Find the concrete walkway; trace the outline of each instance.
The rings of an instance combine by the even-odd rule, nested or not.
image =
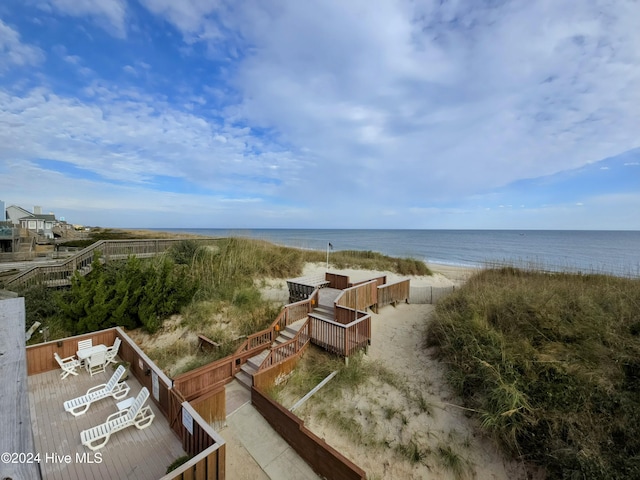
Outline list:
[[[260,478],[276,480],[316,480],[320,479],[307,464],[269,424],[255,408],[250,404],[250,392],[235,380],[226,386],[227,408],[228,413],[226,421],[227,426],[219,432],[227,442],[227,466],[229,478]],[[242,457],[242,450],[246,451],[252,459]],[[257,466],[252,466],[247,463],[252,460]],[[263,471],[258,474],[257,467]]]

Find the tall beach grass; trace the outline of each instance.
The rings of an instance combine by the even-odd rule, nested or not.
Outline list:
[[[435,319],[427,332],[426,345],[437,347],[438,356],[449,365],[449,380],[470,408],[480,411],[479,419],[483,428],[492,435],[513,455],[546,467],[549,478],[614,479],[640,478],[640,317],[640,280],[608,276],[559,273],[552,274],[508,268],[482,271],[470,279],[465,286],[438,304]]]

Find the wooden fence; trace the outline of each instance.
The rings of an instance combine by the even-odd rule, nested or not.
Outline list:
[[[175,377],[173,381],[174,388],[181,392],[186,401],[190,401],[216,389],[231,380],[237,372],[240,365],[236,365],[236,355],[231,355],[200,367]]]
[[[286,305],[271,326],[278,331],[285,329],[289,325],[306,317],[313,308],[318,305],[319,289],[316,288],[305,300],[297,301],[297,302]]]
[[[386,284],[386,279],[387,279],[386,275],[383,275],[383,276],[371,278],[357,282],[353,282],[353,283],[349,282],[348,287],[352,287],[360,285],[367,283],[371,281],[375,281],[377,286],[378,286]]]
[[[289,375],[293,371],[306,349],[307,349],[310,342],[307,342],[295,356],[291,356],[270,368],[257,371],[253,376],[253,385],[258,388],[263,390],[272,386],[277,385]]]
[[[437,303],[438,300],[454,292],[455,290],[455,286],[438,287],[427,286],[421,287],[416,287],[412,286],[410,289],[409,302],[413,304],[432,304]]]
[[[376,310],[386,305],[400,303],[398,302],[408,301],[410,294],[410,280],[408,279],[389,284],[378,285],[377,290],[377,301]]]
[[[54,353],[58,353],[62,359],[64,358],[75,355],[78,349],[78,341],[82,340],[91,339],[94,345],[96,344],[113,345],[117,335],[115,328],[109,329],[47,342],[29,346],[26,347],[27,374],[32,375],[42,373],[60,368],[54,357]]]
[[[325,275],[325,279],[330,282],[328,287],[336,289],[343,290],[349,287],[349,277],[345,275],[327,272]]]
[[[208,424],[213,426],[216,429],[224,427],[226,416],[226,397],[225,384],[218,384],[216,389],[212,390],[205,394],[189,402],[192,406]]]
[[[311,298],[285,306],[278,316],[267,329],[248,336],[232,355],[203,366],[174,378],[174,388],[181,392],[185,399],[191,402],[209,393],[232,380],[243,364],[250,358],[270,348],[278,334],[277,332],[294,322],[306,317],[311,309],[313,304],[317,304],[318,293],[317,290],[312,293]]]
[[[170,411],[170,391],[173,385],[172,381],[138,346],[121,328],[117,327],[114,329],[116,334],[122,341],[118,355],[123,361],[129,362],[130,366],[130,374],[134,375],[140,384],[149,390],[150,396],[165,416],[169,419]]]
[[[270,399],[254,386],[251,392],[252,402],[254,406],[268,422],[280,435],[311,467],[320,477],[329,478],[333,480],[362,480],[366,479],[366,473],[359,467],[304,426],[304,422],[292,413]]]

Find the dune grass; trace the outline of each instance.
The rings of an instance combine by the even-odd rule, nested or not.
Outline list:
[[[546,467],[549,478],[619,479],[640,478],[640,306],[640,280],[619,278],[603,275],[551,274],[504,268],[481,272],[469,280],[465,286],[438,304],[435,318],[428,331],[425,345],[437,347],[438,355],[450,365],[449,380],[469,407],[479,411],[482,428],[497,438],[509,453]]]
[[[300,411],[304,419],[306,411],[313,412],[313,416],[329,424],[352,443],[368,449],[393,452],[397,460],[407,462],[411,467],[419,464],[438,467],[451,473],[452,477],[460,480],[473,477],[473,468],[465,454],[469,443],[458,439],[451,433],[433,432],[425,425],[432,414],[433,407],[416,388],[401,375],[360,353],[352,356],[346,365],[344,360],[311,345],[286,382],[268,389],[266,393],[287,408],[311,390],[332,372],[337,371],[337,375],[311,398]],[[358,401],[361,396],[370,396],[372,391],[385,393],[362,404]],[[400,405],[394,398],[402,398]]]

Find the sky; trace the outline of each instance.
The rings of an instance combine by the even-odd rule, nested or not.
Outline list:
[[[36,204],[71,223],[126,228],[333,228],[640,229],[640,2],[632,0],[530,0],[375,0],[5,0],[0,3],[0,201],[31,210]]]

